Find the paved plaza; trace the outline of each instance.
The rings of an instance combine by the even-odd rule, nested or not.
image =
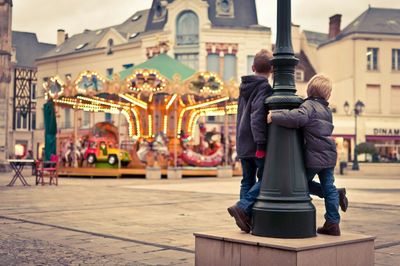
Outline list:
[[[217,230],[235,230],[236,226],[233,219],[226,213],[226,208],[234,203],[238,197],[240,178],[221,179],[213,178],[196,178],[177,180],[111,179],[72,179],[61,178],[58,186],[38,186],[22,187],[18,180],[15,187],[5,187],[11,178],[11,173],[0,174],[0,265],[190,265],[194,265],[194,232]],[[342,231],[378,236],[375,243],[375,265],[400,265],[400,177],[337,176],[337,186],[346,186],[350,202],[349,210],[342,215]],[[314,203],[317,208],[317,224],[321,225],[323,221],[324,206],[321,200],[315,198]],[[33,178],[28,178],[29,184],[34,184]]]

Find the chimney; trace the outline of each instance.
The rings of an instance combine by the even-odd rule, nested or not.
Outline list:
[[[58,29],[57,32],[57,46],[59,46],[65,41],[66,37],[65,30],[61,29]]]
[[[341,23],[341,19],[342,15],[340,14],[335,14],[329,18],[329,39],[335,39],[338,34],[340,33],[341,29],[340,30]]]

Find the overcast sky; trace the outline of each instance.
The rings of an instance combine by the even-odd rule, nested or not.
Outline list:
[[[55,1],[45,0],[14,0],[13,13],[13,30],[32,32],[37,33],[40,42],[56,43],[56,33],[57,29],[65,29],[70,36],[77,33],[81,32],[85,29],[95,29],[115,25],[121,23],[138,10],[147,9],[151,6],[151,0],[115,0],[111,1],[89,0],[59,0]],[[324,32],[328,31],[328,21],[329,16],[338,13],[342,14],[342,28],[367,9],[369,4],[373,7],[387,7],[400,9],[400,0],[292,0],[292,19],[293,23],[298,24],[304,29],[315,31]],[[277,0],[256,0],[257,4],[259,24],[273,28],[272,29],[274,37],[276,33],[275,29],[276,21],[276,4]]]

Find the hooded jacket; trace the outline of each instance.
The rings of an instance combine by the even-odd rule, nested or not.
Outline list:
[[[266,109],[264,105],[264,102],[267,97],[272,94],[272,89],[266,77],[262,76],[251,75],[251,76],[242,76],[242,82],[240,86],[240,93],[238,101],[237,126],[236,133],[236,139],[237,153],[239,158],[255,158],[255,154],[257,150],[261,150],[265,151],[266,147],[267,139]]]
[[[320,169],[335,167],[337,158],[336,144],[331,135],[333,131],[332,113],[328,105],[330,104],[325,100],[321,98],[308,98],[299,108],[291,110],[274,110],[271,115],[272,117],[272,123],[289,128],[302,128],[304,138],[305,158],[305,163],[307,168]]]

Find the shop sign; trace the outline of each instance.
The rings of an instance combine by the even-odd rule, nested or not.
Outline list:
[[[396,136],[400,136],[400,128],[375,128],[373,129],[374,135],[379,135]]]

